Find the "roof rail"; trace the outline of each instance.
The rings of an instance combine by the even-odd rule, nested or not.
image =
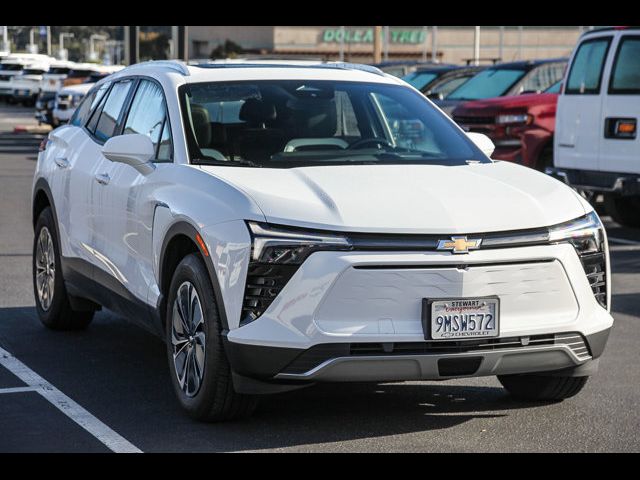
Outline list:
[[[256,60],[234,59],[230,60],[206,61],[193,64],[191,66],[203,68],[257,68],[261,67],[266,68],[322,68],[331,69],[358,70],[381,76],[386,76],[385,73],[376,67],[369,65],[335,61],[328,62],[320,61],[309,61],[263,60],[265,61]]]
[[[189,76],[190,72],[187,66],[184,62],[177,60],[151,60],[130,65],[123,70],[133,69],[140,66],[150,65],[167,68],[176,71],[181,74],[185,76]]]

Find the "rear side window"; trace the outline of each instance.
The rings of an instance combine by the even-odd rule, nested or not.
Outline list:
[[[579,47],[572,63],[568,78],[565,94],[599,94],[603,68],[611,40],[611,37],[602,37],[583,42]]]
[[[82,101],[75,111],[73,116],[70,121],[70,124],[77,126],[81,126],[85,125],[91,113],[102,97],[110,84],[106,83],[97,89],[92,89]]]
[[[521,85],[521,92],[540,92],[545,90],[558,81],[563,77],[565,67],[567,63],[551,63],[547,64],[544,64],[536,68],[526,76]]]
[[[105,142],[114,135],[120,115],[132,85],[134,81],[126,80],[115,84],[110,91],[98,118],[94,133],[95,136],[98,141]]]
[[[162,88],[154,82],[146,80],[142,80],[137,89],[124,127],[123,134],[142,134],[148,136],[154,144],[157,159],[163,161],[170,160],[170,135],[166,112],[166,104]],[[162,148],[158,148],[162,142]]]
[[[609,93],[616,94],[636,94],[640,93],[640,36],[626,36],[621,39],[616,55],[609,86]]]

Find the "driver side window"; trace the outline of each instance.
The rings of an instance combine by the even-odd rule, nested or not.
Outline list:
[[[172,162],[172,143],[166,105],[162,88],[154,82],[147,80],[141,80],[135,93],[124,127],[122,134],[142,134],[147,136],[151,139],[156,153],[154,161],[159,162]]]

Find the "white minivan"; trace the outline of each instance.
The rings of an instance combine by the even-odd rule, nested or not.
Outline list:
[[[558,100],[554,144],[554,168],[547,172],[560,178],[572,186],[588,192],[603,193],[608,213],[620,224],[633,227],[640,227],[640,140],[637,133],[637,125],[640,114],[640,28],[615,27],[589,31],[582,35],[572,55],[563,83],[563,88]]]

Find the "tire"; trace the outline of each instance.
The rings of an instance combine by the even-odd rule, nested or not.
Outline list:
[[[166,342],[171,382],[180,403],[189,416],[200,421],[215,422],[233,420],[251,416],[257,405],[257,397],[236,393],[233,386],[231,370],[224,350],[221,332],[222,328],[213,288],[205,264],[197,254],[188,254],[177,266],[172,279],[169,291],[166,315]],[[176,300],[179,295],[183,298],[190,298],[192,307],[184,307],[182,316]],[[174,362],[174,350],[180,352]],[[190,321],[183,323],[181,319],[185,317]]]
[[[624,196],[613,194],[604,194],[604,200],[605,208],[614,221],[625,227],[640,228],[640,196]]]
[[[40,320],[46,327],[56,330],[77,330],[87,328],[93,317],[95,311],[77,311],[72,308],[66,289],[62,272],[56,225],[51,208],[47,207],[41,213],[36,223],[32,260],[32,273],[36,310]],[[42,257],[40,253],[45,251],[49,252]],[[45,280],[52,279],[52,284]],[[44,248],[47,244],[51,248]],[[53,256],[53,265],[50,261]]]
[[[553,143],[544,147],[538,157],[536,164],[536,169],[544,173],[546,168],[554,166],[553,159]]]
[[[588,376],[576,377],[549,376],[530,374],[522,375],[499,375],[498,379],[505,389],[515,398],[521,400],[546,401],[557,401],[572,397],[580,392],[588,380]]]

